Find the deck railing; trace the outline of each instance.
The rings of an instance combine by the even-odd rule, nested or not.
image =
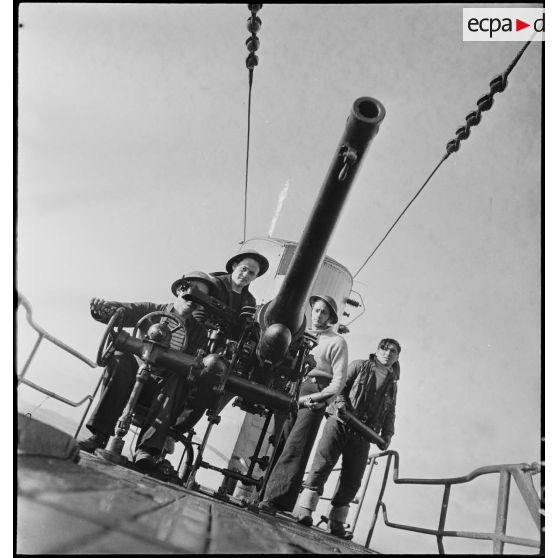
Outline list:
[[[354,502],[358,504],[350,531],[354,533],[368,488],[374,467],[380,458],[387,458],[381,488],[374,509],[365,544],[368,549],[381,508],[384,525],[392,528],[436,536],[439,554],[445,554],[443,538],[450,537],[493,541],[493,554],[503,554],[505,543],[540,549],[541,545],[540,540],[509,536],[506,532],[511,481],[512,477],[539,532],[541,528],[542,503],[533,483],[532,475],[542,472],[539,463],[509,464],[481,467],[464,476],[451,478],[420,479],[412,478],[399,478],[399,454],[395,451],[390,450],[369,456],[364,485]],[[453,485],[467,483],[478,477],[490,474],[499,474],[499,485],[495,525],[494,532],[445,531],[445,525],[449,504],[450,491]],[[432,529],[395,523],[388,520],[387,508],[383,498],[392,462],[394,460],[393,473],[393,483],[404,485],[433,485],[444,486],[438,528]],[[331,500],[331,498],[322,496],[322,500]],[[332,470],[338,472],[340,467]]]
[[[399,455],[397,451],[390,450],[369,456],[365,481],[359,497],[353,502],[358,504],[350,532],[355,532],[374,467],[380,458],[387,458],[382,483],[368,531],[365,547],[369,547],[380,509],[386,526],[397,529],[436,536],[439,554],[445,554],[443,542],[444,537],[454,537],[485,540],[493,540],[493,554],[502,554],[506,543],[540,549],[542,543],[538,540],[510,536],[506,534],[510,488],[512,477],[537,528],[541,530],[541,500],[533,484],[532,476],[541,472],[539,463],[528,464],[524,463],[481,467],[464,476],[451,478],[422,479],[410,478],[399,478]],[[492,533],[482,532],[450,531],[445,529],[451,486],[458,484],[464,484],[484,475],[497,473],[500,475],[495,528]],[[432,529],[395,523],[388,520],[387,511],[383,498],[392,461],[394,461],[393,472],[393,480],[394,484],[413,485],[435,485],[444,486],[440,515],[437,529]],[[32,309],[28,300],[22,295],[18,293],[18,301],[25,309],[28,323],[39,335],[18,377],[18,386],[22,383],[46,395],[73,407],[77,407],[88,401],[74,437],[77,438],[90,407],[101,384],[103,376],[101,375],[92,394],[88,395],[81,400],[74,402],[44,388],[26,379],[25,375],[43,339],[45,339],[93,368],[98,366],[79,352],[62,342],[35,323],[32,318]],[[332,500],[326,496],[321,496],[322,500]],[[339,472],[341,468],[334,468],[332,472]]]
[[[52,335],[35,323],[32,317],[32,307],[28,300],[18,292],[18,304],[25,308],[27,321],[31,327],[39,335],[23,367],[22,371],[18,375],[17,386],[23,383],[31,388],[72,407],[78,407],[87,401],[88,402],[77,429],[74,438],[78,436],[90,407],[101,384],[103,376],[102,373],[92,394],[88,395],[79,401],[72,401],[57,394],[25,378],[30,365],[39,347],[44,339],[80,360],[92,368],[96,368],[97,365],[79,352],[61,341]]]

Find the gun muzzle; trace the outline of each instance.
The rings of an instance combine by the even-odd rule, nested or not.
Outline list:
[[[262,331],[274,324],[281,324],[289,328],[294,341],[304,329],[304,314],[311,287],[320,269],[330,239],[347,196],[370,142],[376,135],[385,115],[385,109],[379,101],[370,97],[360,97],[353,104],[342,136],[316,201],[277,296],[260,310],[258,318]],[[266,347],[259,346],[259,354],[265,360],[277,362],[281,351],[273,348],[271,343],[266,343]],[[277,343],[282,344],[283,340],[277,336]]]

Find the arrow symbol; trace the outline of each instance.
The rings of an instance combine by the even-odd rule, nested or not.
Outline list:
[[[519,31],[528,27],[531,25],[521,20],[516,18],[516,31]]]

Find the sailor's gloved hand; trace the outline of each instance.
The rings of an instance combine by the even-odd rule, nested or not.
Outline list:
[[[90,301],[90,309],[92,317],[96,320],[106,323],[115,312],[118,307],[102,299],[94,297]]]
[[[384,444],[378,444],[379,449],[380,449],[383,451],[387,450],[391,442],[391,436],[385,436],[384,439]]]

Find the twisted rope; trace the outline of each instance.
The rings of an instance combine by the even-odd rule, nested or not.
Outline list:
[[[509,65],[504,72],[496,76],[490,83],[490,92],[482,96],[477,102],[477,110],[470,113],[466,116],[466,125],[461,127],[456,132],[457,137],[449,142],[446,147],[446,152],[424,183],[399,215],[369,256],[353,275],[353,279],[357,276],[380,247],[408,209],[420,194],[440,167],[444,161],[448,159],[451,154],[457,152],[460,146],[460,142],[468,138],[470,134],[471,127],[479,124],[481,120],[481,113],[488,110],[493,106],[494,100],[494,95],[504,91],[507,85],[507,78],[529,45],[532,41],[532,38],[523,46]]]
[[[487,111],[493,106],[495,94],[503,92],[507,86],[507,78],[529,45],[532,41],[528,40],[504,72],[496,76],[490,83],[490,92],[482,96],[477,102],[477,110],[470,112],[465,118],[466,124],[456,130],[456,137],[449,142],[446,147],[447,155],[457,152],[460,146],[460,142],[468,138],[471,131],[471,127],[479,124],[481,120],[481,113]]]

